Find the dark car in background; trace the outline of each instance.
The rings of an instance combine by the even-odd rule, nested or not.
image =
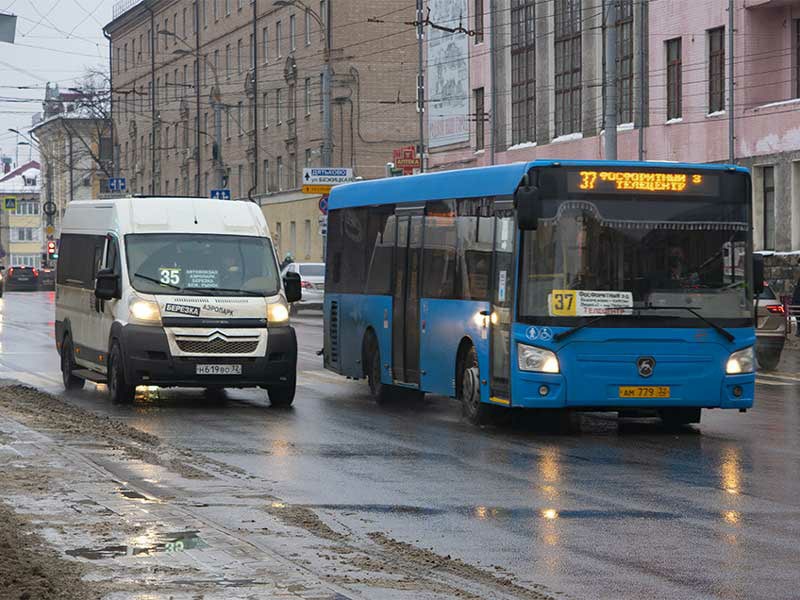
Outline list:
[[[35,291],[39,289],[39,284],[40,274],[37,268],[25,266],[12,266],[5,270],[4,275],[4,279],[5,291]]]
[[[39,269],[39,290],[46,291],[55,291],[55,285],[56,271],[54,267],[43,267]]]
[[[761,368],[767,370],[774,370],[779,363],[786,339],[787,325],[786,311],[784,305],[769,285],[765,284],[763,290],[757,299],[756,317],[757,315],[756,332],[757,337],[756,354],[758,363]]]

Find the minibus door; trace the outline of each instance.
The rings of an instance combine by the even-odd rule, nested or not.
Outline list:
[[[423,221],[424,207],[397,207],[397,234],[395,244],[392,329],[392,366],[393,380],[400,383],[419,384],[420,334],[419,294]]]
[[[491,397],[511,401],[510,378],[510,360],[511,326],[513,318],[515,271],[514,251],[516,230],[512,201],[497,201],[495,205],[495,222],[492,297],[491,352]]]

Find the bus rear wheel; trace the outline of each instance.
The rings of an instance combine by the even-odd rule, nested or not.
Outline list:
[[[382,365],[379,346],[374,333],[369,332],[364,344],[364,350],[363,363],[366,367],[366,375],[371,395],[374,401],[379,404],[385,403],[390,397],[390,387],[382,383]]]
[[[459,374],[460,387],[458,392],[464,417],[471,423],[475,425],[483,425],[489,423],[493,415],[493,407],[481,402],[481,377],[477,354],[472,346],[462,359]]]

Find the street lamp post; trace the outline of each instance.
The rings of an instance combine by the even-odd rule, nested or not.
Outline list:
[[[320,26],[320,30],[325,44],[324,51],[323,86],[322,92],[323,96],[323,132],[322,161],[324,167],[331,167],[333,150],[331,102],[332,87],[331,50],[332,42],[331,13],[331,0],[325,0],[325,16],[320,15],[301,0],[274,0],[273,5],[277,7],[300,6],[310,14]]]

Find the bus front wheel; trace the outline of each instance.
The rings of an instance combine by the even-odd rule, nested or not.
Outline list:
[[[465,418],[471,423],[477,425],[487,424],[491,419],[493,407],[481,402],[481,377],[477,354],[474,347],[470,347],[463,357],[459,371],[460,386],[459,391],[459,399],[462,405],[462,411]]]

